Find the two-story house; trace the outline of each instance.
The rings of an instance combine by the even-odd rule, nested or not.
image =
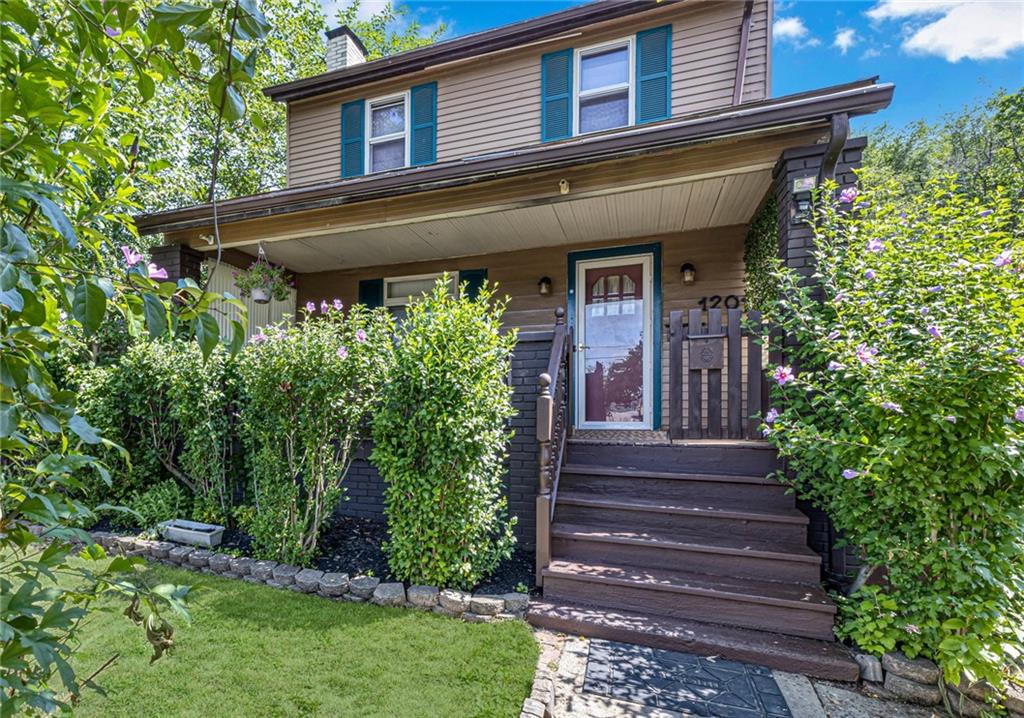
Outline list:
[[[260,250],[295,273],[298,304],[334,299],[388,307],[398,314],[445,271],[473,292],[486,279],[511,298],[505,320],[520,333],[512,374],[518,414],[507,483],[512,510],[520,517],[520,542],[535,549],[544,599],[531,610],[530,619],[541,625],[741,658],[834,678],[856,677],[856,667],[831,644],[834,607],[819,586],[823,569],[840,574],[822,517],[810,521],[766,474],[775,468],[775,455],[755,433],[763,403],[762,352],[740,325],[744,295],[744,240],[751,220],[770,196],[778,200],[781,259],[807,274],[809,232],[802,215],[811,187],[827,176],[849,184],[864,141],[847,138],[849,118],[884,109],[894,87],[869,80],[770,98],[772,0],[655,2],[632,0],[589,4],[372,61],[355,35],[344,26],[327,34],[328,72],[265,89],[267,96],[288,106],[288,168],[286,189],[218,202],[219,233],[226,261],[244,267]],[[166,237],[154,259],[179,276],[195,272],[212,250],[212,207],[199,205],[138,217],[139,231]],[[347,513],[381,514],[381,484],[373,468],[362,460],[349,475]]]

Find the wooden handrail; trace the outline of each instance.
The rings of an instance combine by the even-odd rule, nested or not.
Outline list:
[[[538,444],[538,493],[536,505],[536,584],[541,587],[543,580],[543,570],[549,565],[551,558],[551,539],[550,530],[557,498],[558,484],[570,418],[569,409],[571,386],[571,367],[572,331],[565,323],[565,310],[559,307],[555,313],[556,318],[547,368],[538,378],[539,390],[536,407],[536,432]]]

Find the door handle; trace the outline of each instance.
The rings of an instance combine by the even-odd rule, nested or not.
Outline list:
[[[586,349],[589,349],[590,347],[581,343],[576,348],[577,351],[582,351]]]

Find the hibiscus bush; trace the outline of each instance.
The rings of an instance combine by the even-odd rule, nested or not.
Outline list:
[[[358,304],[345,313],[339,300],[332,305],[324,303],[318,313],[314,305],[307,304],[305,320],[297,325],[277,325],[253,336],[238,360],[243,393],[241,428],[252,468],[249,504],[236,510],[237,519],[251,535],[257,556],[305,565],[316,555],[319,533],[343,496],[342,482],[355,453],[365,437],[371,411],[377,404],[391,365],[393,324],[390,315],[383,309],[371,311]]]
[[[845,190],[837,204],[830,186],[817,206],[815,236],[816,282],[809,286],[784,269],[776,274],[782,293],[766,312],[794,342],[787,343],[788,364],[774,369],[773,396],[764,431],[787,461],[789,476],[798,493],[825,509],[875,575],[869,583],[860,575],[850,596],[840,597],[841,635],[876,653],[897,649],[938,660],[951,682],[962,675],[1000,685],[1021,654],[1024,632],[1024,254],[1019,200],[996,190],[983,201],[957,193],[954,177],[945,179],[908,198],[891,184],[863,191]]]
[[[386,482],[385,506],[391,538],[386,548],[391,570],[398,578],[415,583],[470,588],[512,553],[514,518],[509,521],[503,483],[510,431],[507,424],[514,412],[508,380],[516,333],[500,331],[505,301],[492,301],[493,291],[485,287],[475,299],[450,295],[448,276],[440,278],[431,294],[410,305],[396,344],[394,373],[384,389],[384,401],[374,420],[372,461]]]

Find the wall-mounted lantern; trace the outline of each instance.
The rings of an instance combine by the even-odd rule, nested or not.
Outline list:
[[[544,276],[538,281],[538,291],[540,296],[549,296],[552,292],[552,281],[550,277]]]
[[[817,179],[817,174],[807,174],[793,179],[792,189],[791,224],[798,224],[806,222],[811,218],[812,208],[812,193],[816,185]]]
[[[696,271],[695,266],[691,263],[687,262],[682,265],[680,269],[680,275],[682,283],[687,286],[695,284],[696,279]]]

